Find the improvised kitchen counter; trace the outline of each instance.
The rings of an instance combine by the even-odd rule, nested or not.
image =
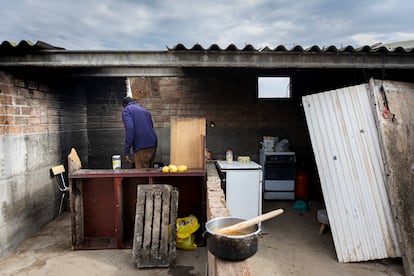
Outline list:
[[[118,170],[106,169],[79,169],[69,174],[72,239],[72,250],[87,249],[132,248],[132,240],[134,233],[134,226],[136,205],[137,185],[168,184],[178,188],[179,192],[178,217],[185,217],[193,214],[198,218],[201,228],[198,232],[203,232],[206,216],[205,200],[206,188],[206,171],[202,169],[190,169],[182,173],[164,173],[157,169],[122,169]]]

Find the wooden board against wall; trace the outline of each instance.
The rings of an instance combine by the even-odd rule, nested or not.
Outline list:
[[[170,145],[171,149],[170,158],[170,163],[177,165],[183,164],[188,166],[188,168],[204,168],[205,153],[204,150],[206,130],[206,118],[173,118],[171,121],[171,128]]]

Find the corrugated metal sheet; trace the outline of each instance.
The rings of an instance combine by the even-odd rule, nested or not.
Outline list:
[[[371,47],[376,48],[381,47],[385,47],[389,49],[394,49],[398,47],[402,47],[407,50],[409,49],[413,49],[414,47],[414,40],[409,40],[407,41],[403,41],[391,43],[386,44],[380,43],[379,44],[375,46],[371,46]]]
[[[18,43],[6,41],[3,41],[0,45],[0,51],[30,51],[37,50],[35,51],[44,50],[64,50],[64,48],[54,46],[47,43],[40,41],[38,41],[35,43],[29,41],[23,40]]]
[[[284,45],[280,45],[272,49],[268,47],[256,48],[250,44],[245,45],[242,49],[233,44],[229,44],[226,48],[222,48],[216,44],[212,44],[208,47],[204,47],[199,44],[195,44],[191,47],[187,48],[186,46],[180,43],[171,48],[167,47],[168,51],[224,51],[235,52],[239,51],[246,52],[297,52],[301,53],[305,52],[316,53],[357,53],[355,52],[362,53],[414,53],[414,47],[407,47],[407,48],[400,46],[391,47],[386,45],[364,46],[356,48],[349,45],[344,47],[338,48],[335,46],[322,47],[315,45],[307,48],[297,45],[289,49]]]
[[[167,51],[210,51],[214,52],[218,51],[223,52],[223,51],[232,52],[294,52],[301,53],[305,52],[314,53],[365,53],[369,54],[382,53],[402,53],[406,54],[409,53],[414,54],[413,41],[407,41],[405,42],[400,42],[388,44],[384,44],[380,43],[372,46],[367,45],[355,48],[350,45],[339,48],[333,45],[327,47],[315,45],[305,48],[300,45],[296,45],[290,48],[284,45],[279,45],[272,49],[266,46],[257,48],[250,44],[246,44],[244,47],[240,48],[234,44],[230,44],[224,48],[222,48],[216,44],[212,44],[207,47],[197,44],[187,48],[184,44],[180,43],[172,47],[167,47]],[[3,41],[0,45],[0,51],[15,51],[52,50],[65,50],[65,48],[54,46],[42,41],[38,41],[35,43],[25,40],[23,40],[18,43],[9,41]]]
[[[342,262],[353,262],[401,256],[398,240],[398,236],[389,202],[385,184],[385,173],[375,121],[370,100],[370,89],[368,84],[355,86],[302,97],[302,99],[315,157],[321,182],[322,190],[329,219],[338,260]]]

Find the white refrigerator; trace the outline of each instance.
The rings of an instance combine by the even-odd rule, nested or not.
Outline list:
[[[230,211],[232,217],[236,217],[244,219],[249,219],[262,214],[262,167],[258,164],[252,161],[247,163],[243,163],[236,161],[229,163],[225,161],[217,161],[217,166],[224,184],[222,185],[225,192],[226,201],[227,207]]]

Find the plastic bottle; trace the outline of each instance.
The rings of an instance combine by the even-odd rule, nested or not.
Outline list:
[[[113,155],[112,158],[112,166],[113,170],[116,170],[121,169],[121,156],[119,155]]]
[[[226,159],[227,163],[232,163],[233,161],[233,151],[231,150],[227,150],[226,153]]]

